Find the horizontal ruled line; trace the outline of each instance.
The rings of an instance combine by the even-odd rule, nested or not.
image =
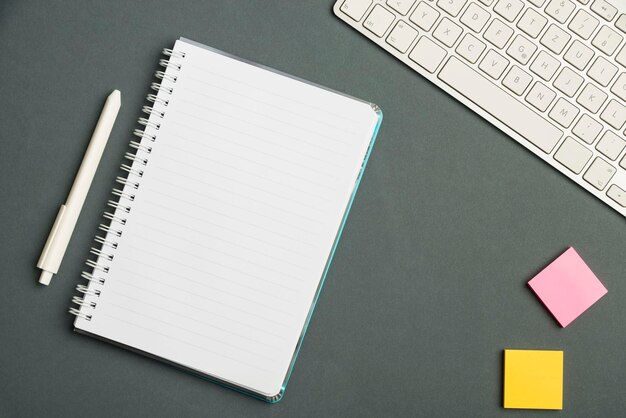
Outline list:
[[[235,268],[227,264],[220,263],[214,260],[184,251],[176,247],[171,246],[149,238],[135,234],[136,237],[140,239],[165,248],[170,252],[174,251],[191,257],[200,260],[204,263],[209,263],[224,268],[233,272],[247,276],[258,281],[266,284],[268,283],[290,292],[296,292],[297,289],[275,281],[265,279],[245,271]],[[280,274],[288,279],[300,282],[303,280],[297,279],[295,277],[286,275],[284,273]]]
[[[337,115],[325,108],[321,108],[314,106],[309,103],[297,100],[292,97],[277,94],[273,91],[260,88],[256,85],[245,82],[239,79],[235,79],[221,74],[206,70],[206,68],[196,66],[192,64],[187,64],[184,66],[188,67],[195,68],[201,72],[208,74],[212,77],[216,77],[228,80],[245,86],[249,89],[253,89],[275,97],[305,106],[315,110],[319,112],[323,112],[332,117],[337,118]],[[358,121],[343,116],[339,119],[345,120],[356,124]],[[203,81],[188,76],[187,79],[196,80],[201,82]],[[288,76],[286,76],[289,78],[294,79]]]
[[[260,367],[257,365],[246,362],[236,358],[225,355],[224,354],[190,342],[164,333],[148,327],[133,322],[107,313],[103,313],[102,315],[118,321],[161,336],[184,344],[209,353],[214,354],[227,359],[265,372],[270,373],[270,370]]]
[[[231,216],[222,212],[214,210],[202,205],[168,194],[155,189],[148,189],[150,191],[172,199],[179,203],[179,202],[188,204],[199,208],[207,212],[211,212],[238,222],[244,224],[269,232],[275,235],[281,236],[288,239],[298,243],[307,245],[313,247],[313,244],[276,231],[271,229],[269,229],[241,219],[236,217]],[[185,216],[185,213],[180,213],[180,216]],[[305,230],[304,232],[310,233]]]
[[[304,192],[303,190],[294,188],[294,186],[259,174],[258,172],[254,172],[242,169],[242,167],[224,163],[223,161],[216,160],[203,155],[201,158],[205,162],[210,162],[214,164],[230,168],[254,177],[259,178],[280,186],[288,188],[298,193],[312,195],[318,200],[331,201],[326,195],[317,194],[310,191]],[[187,161],[182,161],[171,157],[171,155],[167,155],[166,158],[171,161],[185,165],[185,167],[189,167],[215,174],[215,171],[209,171],[202,167],[192,164]],[[173,149],[188,154],[197,155],[197,150],[194,151],[178,147],[168,144],[168,150]],[[238,182],[234,178],[221,175],[223,177]]]
[[[188,137],[181,136],[173,133],[168,134],[180,140],[204,147],[242,160],[270,170],[278,172],[311,184],[321,188],[334,191],[335,190],[331,185],[319,183],[315,181],[299,175],[293,172],[279,169],[272,165],[261,163],[259,161],[243,157],[240,154],[229,152],[221,148],[211,146],[205,141],[197,141],[193,140]],[[256,149],[239,144],[234,144],[234,145],[251,150],[255,152],[260,152]],[[227,140],[218,136],[212,136],[211,139],[226,142]],[[274,157],[272,154],[264,153],[263,154]],[[291,161],[287,161],[291,164],[296,164]],[[196,130],[191,128],[187,129]]]
[[[280,199],[293,203],[318,212],[323,213],[325,210],[311,205],[311,204],[288,198],[283,194],[277,193],[263,188],[257,187],[228,176],[196,166],[174,159],[167,155],[160,157],[179,164],[182,164],[186,167],[190,167],[205,173],[231,181],[238,184],[274,197]],[[183,177],[188,178],[201,183],[238,196],[255,201],[256,202],[262,204],[293,214],[300,216],[302,215],[298,212],[288,211],[278,206],[268,204],[267,202],[263,200],[250,198],[248,194],[235,192],[224,187],[217,186],[215,183],[203,181],[196,177],[188,175],[183,175],[178,171],[169,169],[167,170]]]
[[[284,161],[302,168],[304,168],[319,175],[333,179],[337,179],[336,175],[331,175],[326,171],[301,163],[303,162],[294,163],[292,159],[287,159],[279,157],[274,154],[268,153],[256,148],[245,146],[247,148],[256,152],[257,153],[266,155],[276,159]],[[200,129],[194,128],[186,124],[182,124],[178,122],[172,121],[168,124],[176,125],[207,135],[208,137],[215,138],[216,134],[209,133]],[[263,141],[262,139],[248,134],[247,133],[234,130],[230,126],[213,123],[213,125],[219,126],[230,130],[242,135],[250,138],[255,141]],[[330,163],[326,160],[311,156],[305,152],[290,150],[294,152],[310,159],[326,163],[335,167],[339,167],[337,165]],[[278,144],[274,143],[274,144],[284,148],[284,144]],[[178,136],[177,134],[167,133],[173,136]],[[230,139],[230,144],[233,144],[231,137]],[[235,143],[236,145],[241,146],[241,144]]]
[[[178,101],[206,110],[231,118],[239,122],[247,123],[249,125],[283,136],[291,138],[293,141],[302,142],[333,153],[341,155],[345,155],[332,148],[327,147],[323,147],[313,142],[305,140],[300,137],[293,138],[288,134],[275,129],[270,128],[267,126],[254,123],[248,121],[244,118],[237,118],[231,113],[226,113],[212,107],[205,106],[192,101],[181,99],[179,97]],[[325,134],[313,131],[298,125],[287,122],[283,119],[274,117],[249,109],[234,105],[230,103],[210,95],[205,95],[195,92],[190,93],[200,94],[217,102],[224,103],[243,111],[253,113],[264,118],[272,120],[271,124],[281,124],[290,126],[299,130],[307,132],[311,135],[325,139],[334,143],[334,145],[339,144],[345,146],[349,145],[346,142],[330,137]],[[188,105],[185,109],[189,109]]]
[[[272,305],[265,305],[257,300],[241,296],[240,294],[226,291],[215,286],[210,285],[205,282],[191,279],[187,276],[182,275],[157,266],[153,264],[145,263],[135,259],[130,259],[126,262],[142,265],[145,268],[156,270],[185,281],[193,283],[201,287],[246,301],[251,304],[257,305],[263,308],[277,313],[282,317],[290,316],[290,312],[276,308],[275,303]],[[154,277],[139,273],[131,269],[122,267],[117,269],[149,280],[199,297],[229,308],[231,308],[230,305],[225,304],[217,300],[209,298],[179,287],[172,284],[154,279]],[[276,318],[257,315],[263,317],[264,320],[283,327],[288,326],[288,324],[276,320]],[[248,314],[252,316],[256,315],[240,309],[238,311]],[[230,320],[232,319],[224,316],[223,317]],[[241,321],[240,324],[247,325]],[[202,308],[196,307],[198,309],[202,310]],[[214,315],[221,316],[218,313]]]
[[[298,290],[283,283],[269,280],[262,277],[254,275],[249,272],[236,268],[228,264],[218,262],[218,261],[182,250],[180,248],[163,243],[159,241],[142,236],[138,234],[135,234],[136,237],[143,240],[162,247],[166,248],[171,251],[175,251],[200,260],[205,263],[209,263],[223,268],[249,277],[265,283],[269,283],[277,286],[285,290],[295,292]],[[289,280],[299,282],[303,281],[295,277],[276,270],[270,269],[266,267],[256,266],[267,270],[274,271],[274,275],[278,274]],[[236,257],[230,256],[236,258]]]
[[[270,141],[266,138],[260,137],[238,129],[234,129],[232,125],[219,123],[211,119],[208,119],[178,110],[176,115],[182,115],[202,121],[209,125],[212,125],[220,127],[252,139],[258,142],[263,142],[279,146],[282,148],[309,158],[336,168],[340,167],[340,165],[323,158],[316,157],[298,148],[289,147],[285,146],[294,142],[303,142],[315,148],[341,156],[346,154],[341,154],[330,148],[314,145],[309,142],[298,140],[291,136],[260,125],[256,125],[250,122],[246,122],[224,113],[216,112],[231,118],[238,124],[245,123],[258,129],[263,129],[286,138],[287,139],[280,142],[274,141]]]
[[[136,221],[135,223],[142,226],[149,228],[151,231],[155,231],[159,233],[185,242],[189,244],[194,245],[200,248],[212,251],[223,255],[243,261],[249,264],[255,265],[261,268],[268,270],[273,271],[284,276],[285,272],[271,268],[251,261],[247,258],[235,255],[231,253],[209,246],[194,241],[179,235],[174,234],[168,231],[163,230],[154,228],[152,225]],[[289,262],[288,264],[301,270],[307,270],[300,265],[295,264]],[[276,259],[273,255],[268,257]],[[263,255],[267,257],[264,253]]]
[[[309,115],[305,115],[295,112],[291,109],[279,106],[274,103],[256,98],[249,95],[243,94],[233,90],[225,88],[222,86],[210,83],[205,80],[201,80],[197,78],[189,76],[185,79],[194,81],[194,82],[208,86],[212,89],[218,89],[232,95],[236,95],[244,98],[281,111],[295,116],[309,119],[317,123],[322,124],[328,127],[345,133],[350,135],[354,134],[354,132],[344,128],[345,127],[330,123],[325,119],[318,119]],[[343,119],[355,124],[357,122],[349,119]],[[336,118],[337,114],[330,114]]]
[[[114,306],[118,308],[135,314],[166,325],[185,332],[196,335],[200,337],[217,343],[226,346],[242,351],[267,360],[272,360],[271,358],[264,355],[259,354],[249,350],[211,337],[193,330],[183,327],[178,323],[174,324],[152,316],[142,312],[131,309],[126,306],[120,305],[109,301],[108,306]]]
[[[278,296],[274,293],[257,288],[252,286],[241,284],[241,282],[236,282],[232,281],[232,278],[227,278],[205,270],[197,268],[198,267],[188,265],[184,265],[185,268],[197,271],[208,276],[211,276],[217,279],[223,280],[237,285],[241,287],[244,287],[262,294],[276,298],[278,300],[285,302],[290,302],[290,299]],[[148,251],[141,247],[131,246],[131,248],[137,251],[154,256],[161,260],[165,260],[180,266],[180,261],[169,258],[163,255]]]
[[[220,241],[260,255],[278,261],[283,264],[287,264],[302,270],[306,270],[306,268],[301,265],[292,262],[257,250],[258,249],[251,248],[213,235],[209,235],[203,232],[202,234],[203,238],[214,238]],[[155,228],[153,225],[140,222],[136,223],[147,227],[154,231],[180,239],[183,239],[195,245],[201,246],[203,248],[210,248],[194,241],[189,240],[179,235],[174,234],[168,231]],[[197,232],[197,230],[191,227],[161,218],[170,224],[190,231]]]
[[[241,334],[236,333],[230,330],[202,320],[196,317],[182,314],[178,311],[174,311],[138,298],[132,297],[120,292],[112,291],[111,293],[115,294],[119,297],[122,297],[131,300],[135,304],[142,304],[176,316],[197,322],[204,325],[234,336],[243,339],[274,349],[278,349],[281,348]],[[138,286],[136,286],[125,283],[127,285],[135,288],[139,290],[145,290]],[[249,325],[245,325],[253,330],[261,332],[260,330]],[[170,297],[163,297],[169,301],[175,301]],[[177,302],[186,306],[190,306],[186,303],[177,301]],[[225,317],[221,316],[221,317],[226,319]]]
[[[302,257],[307,257],[307,255],[291,248],[283,247],[265,240],[260,239],[251,235],[246,234],[238,230],[226,227],[217,223],[209,221],[205,218],[204,219],[187,214],[183,217],[214,226],[222,229],[256,241]],[[171,211],[175,213],[177,217],[180,217],[180,212],[176,209],[167,206],[151,200],[146,200],[147,204]],[[152,213],[146,213],[145,216],[149,216],[178,226],[183,226],[183,225],[162,217],[157,216]]]

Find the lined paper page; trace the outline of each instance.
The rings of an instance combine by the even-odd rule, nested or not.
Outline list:
[[[140,150],[137,155],[148,160],[146,167],[136,161],[132,168],[143,171],[143,177],[129,176],[140,188],[125,187],[125,192],[135,194],[134,202],[120,201],[131,207],[130,214],[117,209],[116,216],[127,220],[124,226],[113,221],[112,227],[122,230],[122,237],[106,237],[119,245],[107,252],[115,256],[111,261],[100,257],[99,264],[108,266],[108,272],[94,272],[106,279],[99,297],[89,297],[97,303],[91,322],[78,317],[76,327],[152,354],[267,396],[278,394],[285,379],[375,129],[379,118],[370,105],[179,40],[174,51],[186,53],[184,58],[172,58],[167,74],[142,144],[152,148],[151,154]]]

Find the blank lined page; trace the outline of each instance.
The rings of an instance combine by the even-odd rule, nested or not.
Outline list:
[[[118,248],[102,247],[113,259],[101,256],[97,263],[109,271],[94,270],[94,276],[107,280],[104,285],[90,283],[90,289],[100,291],[100,296],[87,296],[87,300],[97,302],[90,321],[77,317],[76,328],[113,340],[265,396],[274,396],[281,391],[353,192],[380,117],[370,105],[185,41],[177,41],[152,113],[124,191],[131,199],[122,197],[110,228],[123,232],[119,238],[113,231],[105,237]]]

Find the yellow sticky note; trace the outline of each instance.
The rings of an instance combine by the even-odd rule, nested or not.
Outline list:
[[[527,350],[504,350],[504,408],[537,409],[545,409],[562,410],[563,377],[563,351]]]

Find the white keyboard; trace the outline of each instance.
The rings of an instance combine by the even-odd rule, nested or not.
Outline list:
[[[623,131],[626,120],[626,16],[605,0],[337,0],[333,12],[345,22],[492,123],[568,177],[626,217],[626,138]]]

